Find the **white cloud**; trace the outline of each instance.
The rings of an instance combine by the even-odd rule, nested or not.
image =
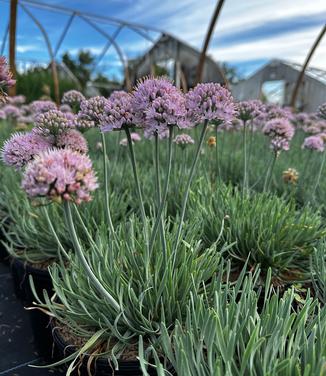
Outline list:
[[[40,51],[42,49],[40,45],[34,44],[28,44],[24,45],[18,45],[16,48],[17,52],[22,53],[33,51]]]

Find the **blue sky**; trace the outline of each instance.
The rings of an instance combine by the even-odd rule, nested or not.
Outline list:
[[[326,21],[326,0],[226,0],[209,49],[209,54],[218,61],[225,61],[237,67],[242,74],[248,75],[272,58],[280,58],[302,63],[311,45]],[[197,48],[201,48],[211,15],[216,4],[214,0],[75,0],[68,1],[56,0],[43,0],[42,3],[66,6],[78,10],[114,17],[167,31]],[[26,14],[20,9],[18,15],[17,60],[26,60],[47,61],[48,57],[42,36]],[[96,54],[100,53],[106,41],[104,37],[96,32],[82,20],[76,18],[58,54],[59,56],[68,49],[74,55],[80,48],[89,49]],[[55,45],[69,16],[29,7],[32,12],[38,17],[49,33],[51,42]],[[137,56],[150,47],[150,43],[129,29],[123,29],[117,39],[125,55],[130,58]],[[102,69],[111,75],[118,75],[121,70],[119,59],[114,49],[110,49],[103,61]],[[326,69],[326,37],[313,59],[310,65]],[[1,39],[4,34],[9,14],[9,2],[0,0],[0,9],[3,16],[0,25],[0,33]],[[98,24],[107,32],[112,34],[116,27],[112,25]],[[151,31],[150,35],[153,39],[158,37],[157,33]]]

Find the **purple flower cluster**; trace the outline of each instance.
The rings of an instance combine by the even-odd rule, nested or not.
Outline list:
[[[77,115],[74,123],[77,128],[91,128],[97,126],[99,126],[104,112],[104,107],[106,103],[106,99],[101,96],[97,96],[86,100],[82,101],[80,105],[80,110]]]
[[[133,143],[141,141],[141,138],[138,133],[134,132],[133,131],[130,135],[132,143],[135,144]],[[119,146],[126,146],[128,145],[128,141],[127,138],[125,138],[121,140],[119,144],[121,145]]]
[[[85,99],[84,95],[80,92],[76,90],[71,90],[66,92],[65,92],[62,98],[62,104],[67,105],[68,105],[73,109],[78,111],[80,107],[81,102],[85,100]]]
[[[73,151],[68,149],[52,150],[40,154],[28,165],[23,178],[22,187],[30,198],[44,198],[54,202],[71,201],[79,204],[83,202],[87,202],[91,200],[91,193],[96,190],[98,186],[96,177],[92,167],[92,163],[88,156]]]
[[[5,88],[11,87],[15,85],[16,81],[12,79],[12,75],[8,67],[6,59],[4,56],[0,56],[0,100],[4,101],[5,96],[4,91]]]
[[[179,90],[166,78],[154,78],[152,79],[146,79],[138,84],[132,96],[132,108],[135,114],[134,121],[136,125],[144,128],[144,133],[147,138],[157,133],[159,134],[168,130],[168,126],[178,126],[179,128],[183,128],[187,126],[186,117],[186,113],[185,98]]]
[[[70,129],[58,134],[58,135],[56,139],[56,144],[55,146],[59,148],[67,148],[80,153],[85,154],[88,152],[88,147],[86,139],[83,136],[80,132],[74,129]]]
[[[263,103],[259,100],[247,100],[249,101],[244,101],[237,103],[236,107],[237,113],[237,117],[241,120],[245,122],[251,120],[252,120],[260,116],[264,110],[265,109]]]
[[[186,105],[188,112],[187,116],[192,123],[200,123],[205,120],[217,122],[217,124],[224,123],[231,123],[235,115],[235,106],[230,91],[218,84],[214,83],[202,83],[204,84],[199,84],[193,89],[186,94]]]
[[[132,124],[134,121],[134,115],[132,103],[132,99],[131,95],[123,91],[116,91],[111,94],[109,99],[105,102],[103,114],[101,118],[101,129],[103,132],[110,131],[114,129],[121,129],[125,125],[127,126]]]
[[[195,142],[192,137],[187,134],[178,134],[173,141],[175,143],[178,145],[179,145],[184,148],[186,146],[190,144],[194,144]]]
[[[271,142],[270,146],[274,151],[278,153],[282,150],[286,151],[289,150],[289,141],[293,138],[294,134],[294,128],[292,124],[288,120],[284,118],[276,118],[268,121],[263,129],[263,133],[271,138]]]
[[[72,126],[71,121],[67,118],[66,114],[58,110],[50,110],[50,111],[43,113],[38,114],[35,119],[35,124],[40,133],[46,135],[52,135],[57,136],[61,132],[66,129]]]
[[[11,136],[10,139],[5,142],[2,151],[2,159],[6,165],[11,166],[18,170],[22,168],[29,162],[34,159],[35,156],[44,151],[49,149],[52,145],[49,139],[46,138],[32,132],[27,133],[16,133]]]
[[[321,136],[311,136],[306,138],[305,139],[302,145],[302,149],[306,149],[313,150],[321,152],[325,151],[324,150],[324,142]]]
[[[37,101],[33,101],[30,105],[31,112],[36,115],[40,113],[44,113],[49,111],[52,110],[56,110],[57,108],[56,104],[54,102],[47,100],[35,100]]]
[[[21,116],[21,112],[19,108],[13,105],[9,104],[7,105],[5,105],[2,109],[5,113],[6,114],[6,118],[9,119],[15,120]]]

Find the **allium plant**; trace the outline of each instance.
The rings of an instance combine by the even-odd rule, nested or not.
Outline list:
[[[266,172],[264,187],[265,192],[269,187],[276,160],[279,155],[281,151],[285,151],[289,150],[289,142],[293,138],[295,131],[293,126],[290,121],[285,118],[276,118],[268,121],[265,125],[263,129],[263,133],[271,139],[270,146],[273,152],[273,156],[269,166]]]
[[[23,177],[22,186],[30,199],[43,198],[48,201],[59,202],[66,201],[73,202],[77,204],[90,201],[92,192],[98,188],[97,179],[93,170],[91,160],[86,156],[68,149],[58,150],[54,149],[49,151],[39,154],[27,167]]]
[[[13,167],[17,170],[19,170],[26,166],[27,163],[31,161],[39,154],[47,150],[53,146],[50,140],[38,134],[31,132],[28,133],[15,133],[5,142],[1,151],[2,157],[3,162],[7,165]]]
[[[189,135],[187,134],[179,134],[174,138],[173,142],[183,148],[187,146],[195,143],[194,139]]]
[[[21,116],[21,112],[19,108],[13,105],[9,104],[6,104],[2,109],[5,113],[6,114],[6,118],[9,119],[15,120]]]
[[[5,100],[6,96],[5,89],[14,86],[16,82],[12,77],[12,73],[10,71],[5,57],[4,56],[0,56],[0,102],[6,101]]]
[[[153,355],[159,376],[170,374],[165,367],[167,363],[173,366],[175,374],[179,376],[206,376],[217,375],[232,376],[255,375],[272,375],[276,376],[304,374],[308,376],[323,375],[325,370],[326,352],[326,308],[319,305],[318,301],[311,298],[309,293],[302,303],[301,311],[292,309],[297,303],[294,289],[289,289],[283,295],[278,291],[274,292],[267,279],[264,293],[259,287],[257,272],[246,277],[242,274],[236,284],[231,282],[230,270],[224,270],[224,274],[220,273],[214,283],[215,294],[211,302],[203,296],[195,296],[190,299],[187,308],[187,315],[185,321],[177,321],[172,334],[168,327],[163,322],[160,329],[162,336],[152,347]],[[145,367],[148,363],[140,349],[141,363]],[[164,356],[165,364],[161,363]],[[141,338],[140,343],[141,348],[143,343]]]
[[[124,126],[131,126],[134,122],[134,113],[132,103],[132,95],[123,91],[115,91],[105,103],[104,108],[103,114],[101,117],[101,128],[102,132],[110,131],[116,129],[120,129]]]
[[[78,112],[80,108],[81,102],[85,100],[85,99],[84,95],[80,92],[76,90],[72,90],[65,92],[62,98],[62,101],[61,101],[63,105],[68,105],[72,109],[74,113],[77,113]]]
[[[58,110],[51,110],[46,112],[38,114],[35,119],[35,125],[37,129],[41,134],[48,135],[52,135],[56,137],[62,132],[66,130],[71,127],[71,123],[64,113]]]
[[[254,122],[252,121],[262,115],[262,111],[263,107],[262,103],[258,100],[251,100],[249,101],[242,101],[236,105],[237,114],[237,118],[243,122],[243,157],[244,163],[243,186],[244,190],[248,190],[249,186],[248,177],[248,168],[247,166],[248,162],[249,157],[250,158],[252,142],[252,137]],[[251,129],[251,136],[250,145],[249,156],[248,158],[247,146],[247,125],[250,121]]]
[[[58,148],[62,148],[66,149],[66,148],[85,154],[88,152],[88,147],[87,142],[83,135],[78,131],[74,129],[70,129],[60,133],[59,133],[56,139],[56,147]]]
[[[97,284],[84,272],[85,266],[76,254],[69,254],[69,268],[52,265],[50,272],[58,300],[51,300],[45,294],[45,304],[38,299],[39,304],[53,315],[58,322],[68,326],[70,330],[86,339],[86,344],[81,351],[91,354],[99,343],[103,346],[100,356],[109,358],[112,362],[114,369],[118,368],[119,357],[131,346],[137,346],[139,335],[142,335],[146,343],[155,342],[159,336],[161,323],[165,322],[167,326],[174,325],[175,319],[184,320],[186,304],[192,294],[200,293],[219,268],[221,255],[216,249],[216,245],[203,251],[199,242],[195,240],[200,229],[197,223],[189,224],[182,234],[185,240],[178,248],[174,258],[173,243],[177,230],[177,226],[167,223],[173,230],[168,232],[166,237],[168,256],[164,264],[161,242],[157,240],[149,261],[144,246],[142,223],[135,218],[131,218],[129,223],[122,222],[117,229],[117,242],[108,239],[106,231],[100,231],[90,242],[90,252],[84,252],[85,261],[92,272]],[[67,376],[77,361],[80,348],[68,360],[73,361],[68,371]],[[78,248],[83,247],[77,238],[73,236]],[[72,219],[68,210],[68,220]],[[94,342],[95,335],[98,339]]]
[[[56,105],[54,102],[47,100],[35,100],[37,101],[33,101],[30,105],[31,112],[35,115],[57,109]]]
[[[134,123],[144,129],[144,133],[146,137],[166,131],[169,126],[177,126],[180,128],[188,127],[188,122],[186,120],[186,113],[185,98],[182,94],[168,79],[162,78],[149,78],[139,82],[132,95],[132,108],[135,114],[134,119]]]
[[[265,273],[268,268],[272,268],[274,278],[283,283],[288,280],[304,280],[309,278],[309,260],[314,248],[326,234],[322,222],[320,214],[309,207],[305,207],[298,211],[294,202],[287,203],[284,199],[264,193],[254,193],[244,196],[236,189],[221,186],[218,190],[214,190],[212,193],[208,192],[198,197],[196,205],[191,207],[191,214],[196,215],[197,219],[203,221],[204,238],[208,246],[213,243],[220,235],[220,225],[224,219],[225,229],[221,236],[222,241],[227,243],[236,242],[230,252],[230,257],[234,259],[234,262],[242,264],[247,260],[250,268],[255,268],[258,264]],[[199,205],[202,209],[201,215],[198,210]]]
[[[305,139],[302,145],[302,149],[306,149],[311,150],[322,152],[324,151],[324,143],[323,139],[319,136],[312,136],[305,138]]]

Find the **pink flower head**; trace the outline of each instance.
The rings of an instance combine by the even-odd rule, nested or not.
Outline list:
[[[289,141],[293,138],[294,134],[294,128],[293,126],[287,119],[283,118],[278,118],[268,121],[263,129],[263,133],[268,136],[272,138],[279,137]]]
[[[6,165],[11,166],[18,170],[22,168],[29,162],[37,155],[42,152],[49,149],[52,145],[50,141],[46,138],[32,132],[27,133],[14,133],[4,144],[2,150],[2,159]]]
[[[244,101],[237,103],[236,107],[237,111],[237,116],[240,120],[245,121],[252,120],[256,118],[261,115],[262,111],[264,110],[264,106],[260,100],[247,100],[249,101]]]
[[[19,108],[13,105],[7,104],[9,105],[6,105],[1,109],[5,112],[7,120],[8,119],[16,119],[21,116],[21,112]]]
[[[186,116],[185,97],[167,78],[149,78],[139,82],[139,83],[132,95],[132,105],[135,116],[135,124],[145,129],[144,130],[145,137],[148,137],[156,133],[160,133],[163,131],[168,129],[168,126],[177,126],[181,128],[187,127]]]
[[[0,108],[0,120],[5,120],[6,118],[6,113],[2,110]]]
[[[74,109],[79,109],[81,102],[85,100],[85,99],[84,95],[80,92],[76,90],[71,90],[66,92],[65,92],[62,98],[62,104],[68,105]]]
[[[274,152],[278,153],[283,150],[284,151],[288,151],[289,149],[289,141],[286,139],[282,137],[277,136],[272,139],[270,143],[270,147]]]
[[[122,91],[116,91],[111,94],[109,99],[105,102],[104,109],[103,113],[101,117],[101,129],[103,132],[110,131],[114,129],[121,129],[125,125],[127,126],[133,124],[134,118],[132,103],[132,99],[131,95],[126,92]]]
[[[129,135],[131,136],[131,139],[133,142],[137,142],[141,141],[141,138],[139,134],[135,132],[133,132]]]
[[[28,165],[23,178],[22,187],[30,198],[46,198],[50,201],[56,202],[71,201],[76,203],[87,202],[91,200],[91,193],[96,190],[98,186],[96,177],[92,167],[92,163],[89,157],[74,151],[67,149],[54,149],[40,154]]]
[[[216,83],[200,83],[202,84],[197,84],[195,88],[189,91],[186,95],[186,104],[188,111],[188,118],[194,123],[200,123],[206,120],[215,122],[218,124],[231,122],[235,114],[235,107],[232,96],[229,90]]]
[[[311,136],[306,138],[305,139],[302,145],[302,149],[306,149],[313,150],[321,152],[325,151],[324,150],[324,142],[321,136]]]
[[[94,127],[99,125],[103,115],[105,105],[107,100],[101,96],[97,96],[86,100],[82,101],[80,105],[80,110],[77,115],[76,122],[77,127],[85,128],[89,128]]]
[[[70,129],[60,133],[57,137],[56,142],[56,146],[59,148],[66,148],[85,154],[87,153],[88,149],[87,141],[86,140],[80,132],[74,129]]]
[[[8,97],[8,98],[7,102],[13,105],[18,106],[22,106],[26,101],[26,97],[23,95],[16,95],[18,96]]]
[[[283,108],[276,104],[267,104],[265,108],[266,118],[265,120],[269,121],[269,120],[281,118],[290,119],[294,118],[293,117],[293,113],[292,113],[290,108],[286,107]]]
[[[9,69],[6,59],[4,56],[0,56],[0,100],[5,101],[6,95],[4,92],[4,89],[15,85],[16,81],[12,79],[12,74]]]
[[[175,143],[178,145],[179,145],[184,148],[186,146],[190,144],[194,144],[195,142],[192,138],[192,137],[187,134],[178,134],[173,141]]]
[[[64,113],[58,110],[50,110],[50,111],[43,113],[38,114],[35,119],[35,124],[38,129],[42,134],[47,135],[52,135],[57,136],[61,132],[66,129],[72,127],[71,122]]]
[[[33,101],[30,105],[31,112],[35,114],[36,115],[40,113],[43,113],[47,112],[51,110],[56,110],[57,108],[56,104],[54,102],[47,100],[36,100],[38,101]]]

